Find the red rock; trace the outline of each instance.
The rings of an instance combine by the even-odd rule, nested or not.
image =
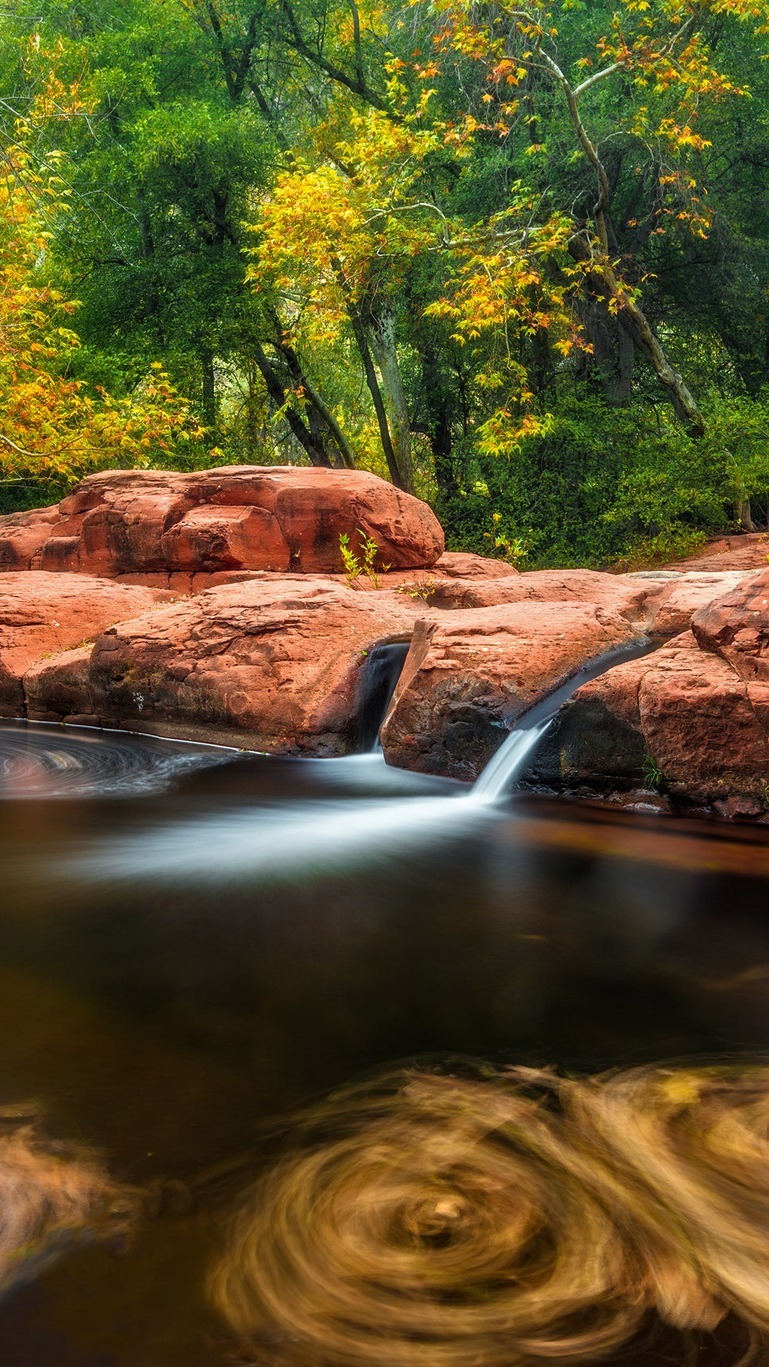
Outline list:
[[[196,574],[238,570],[295,571],[305,573],[341,571],[340,535],[348,536],[352,550],[361,556],[361,536],[377,542],[377,567],[416,568],[432,565],[443,553],[443,533],[429,506],[367,472],[291,467],[234,466],[186,474],[160,471],[106,471],[88,477],[57,508],[0,518],[0,562],[10,569],[51,568],[110,576],[184,572]]]
[[[691,627],[702,650],[716,653],[728,662],[739,678],[749,681],[760,680],[769,683],[769,570],[765,570],[749,578],[744,579],[728,594],[713,601],[695,615]]]
[[[44,508],[31,511],[0,516],[0,572],[29,568],[32,560],[52,533],[52,527],[58,522],[58,510],[54,508]]]
[[[107,627],[132,615],[145,612],[156,604],[168,602],[173,595],[154,589],[124,586],[82,575],[56,574],[35,571],[22,575],[15,573],[0,574],[0,716],[23,716],[24,696],[22,681],[27,671],[40,659],[94,638]]]
[[[618,666],[597,680],[582,687],[560,713],[552,732],[546,737],[531,767],[531,778],[559,787],[610,795],[615,788],[635,788],[649,782],[684,805],[708,806],[731,796],[766,807],[769,778],[769,682],[744,683],[725,660],[700,649],[692,633],[687,631],[653,654]]]
[[[633,625],[615,611],[585,603],[542,603],[527,601],[495,607],[442,614],[419,622],[381,735],[386,759],[392,764],[468,780],[475,778],[502,741],[515,720],[589,660],[633,639]]]
[[[688,572],[666,582],[651,592],[647,601],[646,629],[650,634],[671,637],[686,631],[691,625],[695,614],[710,603],[735,590],[740,584],[748,582],[758,572],[750,570],[747,575],[742,570],[709,572],[704,570]]]
[[[247,563],[254,547],[258,545],[261,568],[271,571],[289,571],[291,552],[274,515],[263,508],[248,506],[234,507],[203,505],[194,508],[162,535],[162,547],[165,560],[171,570],[217,570],[223,567],[238,568]]]
[[[592,603],[616,611],[650,635],[673,636],[688,628],[695,612],[712,600],[736,588],[746,578],[742,572],[645,572],[640,574],[612,575],[596,571],[578,569],[528,572],[509,578],[433,578],[426,600],[434,607],[454,609],[479,608],[517,602],[575,602]]]
[[[769,558],[769,536],[766,532],[737,534],[720,538],[709,543],[698,554],[672,564],[670,568],[681,570],[703,570],[707,572],[736,571],[746,572],[752,569],[764,568]]]
[[[272,577],[221,586],[113,627],[99,636],[90,653],[74,652],[43,662],[27,676],[30,716],[48,719],[89,716],[101,724],[118,724],[286,753],[336,754],[355,748],[362,672],[369,651],[377,642],[410,635],[414,615],[392,594],[360,594],[342,585],[311,577],[283,579]]]
[[[522,572],[512,577],[489,577],[473,579],[454,578],[436,582],[430,602],[437,607],[452,609],[482,608],[515,603],[580,603],[600,605],[617,612],[631,620],[646,620],[646,603],[655,586],[630,576],[613,576],[596,570],[567,570]]]
[[[470,579],[499,578],[517,575],[519,571],[507,561],[483,556],[469,552],[444,552],[436,562],[433,568],[440,574],[453,578]]]

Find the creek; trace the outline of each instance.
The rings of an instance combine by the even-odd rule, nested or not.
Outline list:
[[[296,1108],[395,1065],[472,1069],[467,1059],[590,1074],[671,1060],[752,1061],[769,1053],[769,834],[766,829],[614,811],[528,793],[481,801],[458,783],[390,770],[376,752],[335,760],[286,759],[112,733],[7,723],[0,725],[0,1118],[32,1113],[51,1140],[74,1140],[99,1152],[112,1179],[145,1195],[131,1239],[74,1239],[9,1289],[0,1311],[0,1362],[6,1367],[214,1367],[257,1358],[235,1356],[237,1340],[205,1292],[210,1268],[224,1245],[227,1215],[280,1151]],[[697,1360],[718,1367],[735,1359],[728,1333]],[[658,1363],[659,1349],[648,1344],[623,1361]],[[297,1361],[344,1361],[330,1350]]]

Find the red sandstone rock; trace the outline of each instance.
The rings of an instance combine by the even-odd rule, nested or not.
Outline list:
[[[725,660],[700,649],[692,632],[685,632],[653,654],[618,666],[600,678],[582,687],[562,710],[551,734],[546,738],[529,771],[533,780],[608,796],[616,788],[630,789],[651,783],[684,804],[707,806],[732,796],[765,807],[769,770],[769,681],[743,682]]]
[[[429,602],[439,608],[458,609],[481,608],[517,603],[581,603],[599,605],[635,621],[647,620],[646,603],[657,587],[653,581],[640,581],[631,576],[614,576],[597,571],[569,569],[520,573],[513,577],[459,578],[436,581]]]
[[[355,748],[361,681],[368,653],[376,642],[410,634],[414,614],[392,594],[358,594],[348,587],[316,578],[271,578],[218,587],[112,628],[100,635],[90,653],[73,652],[42,663],[28,674],[29,715],[39,719],[89,717],[103,724],[122,724],[287,753],[336,754]]]
[[[23,675],[40,659],[94,638],[107,627],[132,615],[145,612],[154,605],[168,602],[173,595],[155,589],[124,586],[86,576],[30,572],[26,574],[0,574],[0,716],[23,716]]]
[[[728,662],[739,678],[748,681],[758,680],[769,683],[769,570],[765,570],[747,579],[743,579],[730,593],[711,602],[695,615],[692,624],[695,637],[703,650],[716,653]]]
[[[430,606],[442,609],[482,608],[519,602],[574,602],[591,603],[616,611],[650,635],[673,636],[688,628],[696,610],[736,588],[746,578],[742,572],[713,572],[695,571],[684,574],[662,571],[614,576],[596,570],[567,570],[527,572],[504,578],[491,577],[470,579],[427,576],[425,599]]]
[[[441,614],[419,623],[381,735],[386,758],[391,764],[464,779],[474,779],[502,741],[515,720],[589,660],[633,639],[633,626],[616,611],[584,603],[526,601],[489,608]]]
[[[699,554],[674,563],[669,567],[678,570],[703,570],[707,572],[738,571],[746,572],[752,569],[760,569],[766,566],[769,555],[769,535],[765,532],[728,535],[707,544]]]
[[[433,567],[438,573],[452,578],[469,579],[502,578],[516,575],[520,572],[507,561],[483,556],[469,552],[444,552]]]
[[[54,507],[0,516],[0,572],[29,568],[33,559],[40,551],[45,542],[52,535],[52,527],[58,520],[58,510]]]
[[[187,474],[161,471],[106,471],[88,477],[57,508],[0,518],[0,565],[10,569],[42,568],[116,576],[172,573],[207,574],[238,570],[337,572],[342,569],[339,536],[348,535],[352,550],[360,550],[360,534],[378,543],[378,567],[415,568],[432,565],[443,553],[443,533],[429,506],[369,473],[293,467],[234,466]]]
[[[671,637],[686,631],[692,624],[694,615],[709,604],[736,590],[740,584],[748,584],[758,571],[715,571],[698,570],[688,572],[663,583],[661,588],[656,588],[651,592],[647,601],[646,630],[652,635]]]

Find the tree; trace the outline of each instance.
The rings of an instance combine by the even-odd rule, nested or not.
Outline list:
[[[43,164],[20,142],[3,147],[0,180],[0,481],[3,489],[35,479],[63,488],[92,469],[125,465],[149,466],[187,453],[202,434],[159,363],[151,366],[131,396],[116,399],[103,389],[94,392],[68,372],[80,342],[70,323],[78,307],[71,297],[49,281],[46,270],[46,257],[52,236],[51,227],[69,211],[65,188],[55,170],[60,158],[51,152]]]

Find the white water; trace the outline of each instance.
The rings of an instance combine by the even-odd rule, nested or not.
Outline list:
[[[520,777],[538,744],[549,728],[561,707],[581,686],[619,664],[646,654],[656,647],[645,638],[628,647],[620,647],[589,662],[530,710],[518,723],[480,774],[471,791],[471,800],[484,805],[491,805],[508,792]]]
[[[509,790],[524,769],[528,760],[549,727],[553,718],[549,717],[544,720],[521,726],[512,731],[478,777],[471,791],[471,800],[485,805],[494,803]]]

